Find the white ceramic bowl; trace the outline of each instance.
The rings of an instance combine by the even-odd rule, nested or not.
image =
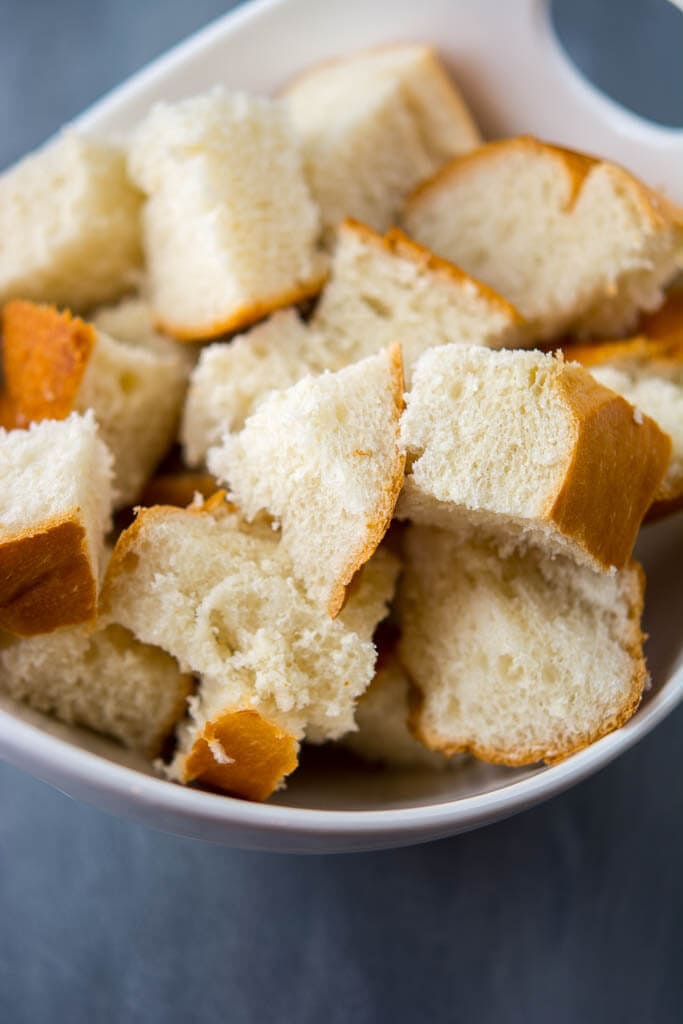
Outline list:
[[[675,707],[683,695],[683,516],[645,530],[637,550],[649,576],[646,627],[651,635],[647,650],[653,684],[636,716],[622,729],[554,767],[511,771],[474,762],[445,774],[372,771],[324,750],[309,752],[286,790],[264,806],[179,787],[153,776],[148,765],[109,742],[81,730],[70,729],[9,702],[0,705],[0,756],[71,795],[160,829],[234,846],[285,851],[352,851],[397,846],[452,835],[510,815],[563,790],[600,768],[645,735]],[[157,98],[176,99],[221,82],[233,87],[270,93],[307,64],[374,44],[402,39],[434,42],[452,67],[484,130],[492,136],[528,132],[616,159],[683,202],[683,134],[647,124],[595,92],[572,68],[554,41],[543,0],[347,0],[339,5],[312,0],[265,0],[244,7],[216,22],[125,83],[80,118],[86,129],[117,132],[129,128]]]

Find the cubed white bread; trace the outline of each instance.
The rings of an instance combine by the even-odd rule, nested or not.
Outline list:
[[[424,527],[410,528],[405,541],[406,565],[398,600],[402,631],[399,657],[421,695],[412,724],[427,745],[448,754],[467,751],[486,761],[514,765],[556,761],[584,747],[625,723],[637,708],[647,677],[640,626],[645,575],[635,562],[618,573],[597,573],[566,558],[548,559],[541,553],[513,554],[504,559],[478,539],[463,543],[452,533]]]
[[[324,277],[324,263],[316,248],[320,228],[319,213],[306,184],[299,147],[283,106],[274,101],[219,89],[173,104],[156,104],[134,134],[128,154],[131,176],[148,197],[143,212],[144,238],[151,301],[157,326],[179,339],[207,338],[243,328],[275,310],[317,293]]]
[[[668,340],[640,336],[622,341],[597,345],[570,345],[565,348],[566,358],[577,361],[587,367],[597,381],[621,395],[637,409],[651,417],[672,438],[672,449],[669,464],[648,514],[648,518],[656,518],[676,510],[683,502],[683,335],[676,339]]]
[[[429,350],[418,362],[401,425],[401,442],[407,451],[409,470],[397,511],[398,517],[455,530],[484,529],[502,544],[536,543],[550,555],[563,552],[598,569],[622,568],[628,561],[643,517],[659,487],[670,459],[671,441],[651,419],[636,412],[625,400],[597,382],[582,366],[542,352],[505,351],[454,345]]]
[[[160,754],[164,742],[185,712],[186,701],[191,691],[191,676],[181,673],[175,660],[159,649],[138,642],[128,630],[115,624],[93,630],[83,626],[68,627],[43,636],[16,641],[0,651],[0,687],[16,700],[22,701],[41,712],[51,714],[65,723],[83,726],[116,738],[125,746],[151,757]]]
[[[328,237],[346,216],[355,217],[382,231],[395,223],[405,197],[419,182],[431,175],[450,158],[478,146],[481,137],[460,93],[431,47],[409,44],[378,48],[315,66],[293,82],[284,94],[291,116],[303,144],[307,171],[312,190],[319,204]]]
[[[450,760],[439,752],[430,750],[412,734],[408,726],[411,684],[396,654],[392,652],[379,659],[376,675],[369,687],[359,700],[356,711],[357,731],[349,734],[341,740],[342,745],[366,761],[398,769],[413,768],[439,770],[448,766]]]
[[[167,351],[153,346],[124,344],[70,314],[50,307],[17,300],[7,303],[3,312],[3,365],[5,389],[1,412],[4,425],[20,427],[41,419],[60,419],[74,410],[80,413],[92,408],[100,427],[101,435],[114,457],[116,502],[120,505],[132,503],[174,438],[184,398],[190,366],[170,343]]]
[[[16,297],[67,305],[79,310],[114,299],[133,286],[142,263],[140,213],[142,197],[127,178],[125,155],[117,146],[87,138],[72,130],[65,132],[0,175],[0,303]]]
[[[201,508],[181,510],[159,506],[140,512],[135,523],[121,535],[109,567],[103,594],[103,612],[130,629],[141,641],[157,645],[175,656],[182,669],[201,675],[200,691],[190,702],[191,716],[179,732],[179,752],[170,769],[171,776],[186,783],[196,778],[222,789],[259,800],[267,797],[296,766],[299,741],[312,729],[319,740],[338,737],[354,727],[354,705],[374,674],[375,650],[369,638],[376,623],[364,620],[363,636],[349,628],[341,617],[333,621],[318,609],[292,574],[291,564],[276,534],[266,525],[246,526],[218,496]],[[398,568],[397,564],[391,580],[387,576],[381,614],[385,614]],[[357,598],[375,615],[378,603],[361,594]]]
[[[181,343],[157,331],[155,327],[152,308],[147,300],[139,296],[125,298],[114,305],[100,307],[93,312],[91,322],[97,330],[125,344],[144,347],[163,355],[174,354],[176,358],[186,363],[188,370],[193,367],[202,349],[200,345]]]
[[[247,420],[241,433],[226,435],[221,445],[209,450],[208,463],[211,473],[222,483],[227,484],[238,505],[249,520],[264,511],[281,524],[283,544],[290,554],[295,573],[333,618],[343,606],[348,586],[358,570],[371,557],[388,528],[404,476],[404,458],[398,447],[398,427],[403,404],[403,381],[400,348],[396,345],[338,372],[306,377],[288,389],[271,393]]]
[[[111,455],[99,436],[93,414],[73,415],[62,421],[43,421],[24,430],[0,431],[0,628],[20,636],[30,636],[94,620],[96,613],[98,582],[103,556],[104,536],[110,525],[111,506]]]
[[[246,420],[270,391],[287,388],[311,372],[320,372],[326,365],[322,339],[303,322],[294,309],[276,312],[267,320],[228,342],[219,342],[204,348],[192,373],[182,421],[181,432],[185,460],[191,467],[204,463],[208,449],[219,442],[225,433],[241,430]]]
[[[523,137],[489,144],[453,162],[413,194],[404,210],[403,225],[410,235],[505,295],[529,322],[537,340],[549,339],[568,331],[581,334],[620,335],[634,326],[639,310],[653,310],[662,300],[662,288],[675,276],[683,261],[683,213],[616,165]]]
[[[310,323],[324,338],[329,368],[338,368],[375,353],[395,341],[401,342],[408,384],[413,365],[427,348],[449,343],[476,344],[494,348],[523,347],[527,340],[521,316],[506,300],[450,263],[437,257],[395,228],[383,236],[362,224],[347,219],[340,228],[329,279]]]

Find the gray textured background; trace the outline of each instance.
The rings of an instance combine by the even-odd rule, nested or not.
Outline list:
[[[300,858],[229,851],[166,836],[104,816],[0,764],[0,1018],[1,1024],[190,1022],[371,1024],[408,1021],[489,1024],[604,1024],[678,1024],[683,1018],[683,809],[682,708],[645,741],[600,775],[553,802],[498,826],[426,847],[370,855]],[[99,3],[85,0],[0,0],[0,167],[11,161],[144,62],[230,6],[217,0],[120,0]],[[562,0],[557,18],[582,67],[601,76],[603,87],[626,99],[637,91],[645,113],[683,124],[683,36],[661,0],[605,2]],[[623,25],[623,53],[615,30]]]

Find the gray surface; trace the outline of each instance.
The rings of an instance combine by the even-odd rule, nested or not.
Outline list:
[[[104,816],[7,767],[0,765],[0,1021],[9,1024],[209,1021],[244,1022],[440,1022],[589,1024],[610,1021],[674,1024],[683,1018],[683,985],[680,967],[683,938],[683,788],[681,781],[682,708],[642,744],[596,778],[549,804],[486,830],[423,848],[342,858],[299,858],[228,851],[163,835]],[[102,3],[0,0],[0,167],[12,160],[129,72],[228,6],[212,0],[124,0]],[[594,61],[606,42],[579,36],[574,33]],[[577,20],[590,6],[574,2]]]

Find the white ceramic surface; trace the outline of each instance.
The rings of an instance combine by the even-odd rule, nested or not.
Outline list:
[[[103,739],[69,728],[0,699],[0,756],[78,799],[164,830],[235,846],[284,851],[348,851],[398,846],[448,836],[508,816],[561,791],[597,770],[645,735],[675,707],[683,694],[683,515],[644,531],[637,552],[649,574],[646,627],[651,636],[647,650],[653,684],[636,716],[624,728],[555,767],[511,771],[473,762],[443,774],[371,772],[348,758],[321,750],[309,752],[285,792],[264,806],[176,786],[155,777],[145,763]],[[216,84],[271,93],[308,63],[393,39],[424,40],[436,44],[453,70],[486,133],[492,136],[527,132],[617,159],[683,203],[683,133],[650,125],[599,94],[570,65],[553,38],[543,0],[350,0],[337,4],[308,0],[264,0],[241,8],[197,34],[107,96],[79,119],[82,126],[94,131],[125,132],[156,99],[189,95]]]

